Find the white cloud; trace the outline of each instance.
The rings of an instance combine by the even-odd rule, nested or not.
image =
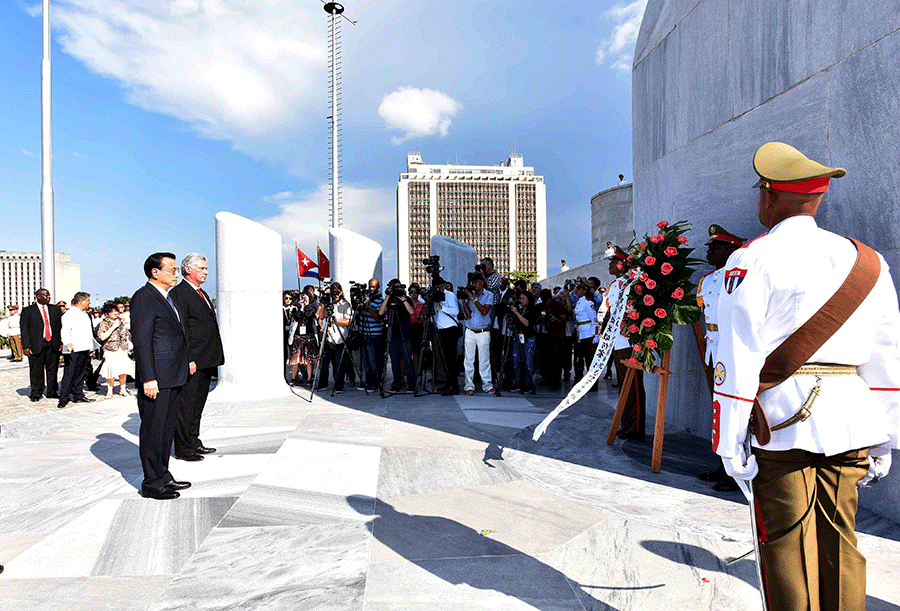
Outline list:
[[[83,154],[75,151],[72,151],[72,155],[78,158],[85,158],[89,156],[87,154]]]
[[[315,246],[317,242],[327,254],[328,250],[329,215],[331,196],[330,184],[325,183],[319,185],[315,190],[307,192],[282,192],[263,198],[278,206],[278,214],[258,221],[281,234],[285,253],[285,279],[296,273],[296,263],[293,256],[295,240],[302,251],[309,256],[315,256]],[[396,197],[394,189],[372,188],[342,185],[343,227],[369,237],[382,245],[384,262],[394,261],[396,257]],[[386,265],[384,269],[386,274],[391,274],[391,268]]]
[[[617,22],[609,36],[601,42],[596,51],[595,60],[598,66],[602,66],[608,58],[612,68],[621,73],[630,73],[632,66],[633,51],[636,43],[647,0],[635,0],[629,4],[618,4],[603,13],[604,18]]]
[[[323,12],[318,2],[299,3],[294,0],[155,0],[57,0],[52,15],[62,49],[98,73],[115,79],[127,89],[130,101],[147,110],[169,114],[191,124],[201,135],[233,141],[236,148],[260,157],[272,158],[272,140],[287,139],[295,127],[307,124],[320,115],[324,105],[326,55]]]
[[[21,152],[24,155],[29,157],[33,157],[34,155],[35,154],[31,151],[23,149]]]
[[[404,132],[404,136],[391,138],[394,144],[399,144],[411,138],[421,136],[431,136],[439,133],[442,137],[447,135],[453,117],[457,114],[462,107],[460,103],[444,93],[430,89],[421,89],[410,87],[402,87],[384,97],[378,109],[380,116],[385,120],[387,128]]]

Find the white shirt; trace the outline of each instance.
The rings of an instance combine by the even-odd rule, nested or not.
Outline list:
[[[341,300],[334,304],[333,311],[335,321],[349,321],[352,317],[352,309],[351,305],[347,300],[342,298]],[[327,341],[332,344],[342,344],[349,333],[349,327],[335,324],[332,324],[328,329],[328,334]],[[323,320],[327,321],[327,317]]]
[[[560,268],[560,273],[564,273],[570,270],[569,266],[566,264],[562,264]]]
[[[710,330],[709,325],[718,326],[718,308],[719,292],[723,281],[724,269],[715,270],[700,279],[697,291],[697,301],[703,312],[703,317],[706,341],[705,363],[715,365],[716,361],[716,351],[719,340],[719,330]]]
[[[768,234],[743,246],[729,257],[718,304],[719,330],[714,399],[713,450],[724,457],[736,456],[747,433],[748,421],[764,360],[780,344],[815,313],[831,297],[846,278],[856,258],[856,250],[848,239],[818,228],[812,216],[793,216],[779,223]],[[856,365],[857,376],[822,376],[820,393],[807,420],[773,433],[766,450],[800,449],[828,455],[881,444],[895,449],[900,445],[900,307],[886,261],[879,255],[882,270],[874,289],[839,330],[808,361]],[[795,376],[760,394],[759,399],[770,425],[779,424],[797,412],[816,383],[815,376]]]
[[[438,329],[444,329],[457,326],[457,321],[453,319],[459,315],[459,304],[456,295],[450,291],[444,290],[445,298],[443,302],[435,304],[434,322]]]
[[[20,314],[17,312],[16,314],[10,315],[7,318],[9,329],[9,335],[11,336],[20,335]]]
[[[607,290],[605,299],[607,310],[613,310],[620,299],[627,299],[627,295],[623,293],[625,285],[627,284],[627,278],[621,277],[612,282]],[[631,345],[628,337],[620,333],[616,333],[614,343],[614,350],[630,349]],[[626,327],[634,321],[627,317],[627,310],[625,319],[626,323]]]
[[[72,307],[63,314],[62,319],[61,337],[64,353],[90,351],[95,349],[99,346],[94,339],[90,317],[87,313],[76,307]],[[71,350],[66,349],[69,344],[73,345]]]
[[[604,258],[613,258],[615,255],[615,248],[611,246],[604,251]]]
[[[574,314],[579,340],[587,339],[593,337],[597,331],[596,313],[593,301],[583,296],[578,301],[574,307]]]

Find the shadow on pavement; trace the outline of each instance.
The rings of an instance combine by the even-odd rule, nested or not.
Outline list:
[[[613,611],[618,610],[578,588],[600,590],[640,590],[660,588],[666,584],[653,584],[638,586],[609,586],[580,584],[569,579],[563,573],[525,553],[455,521],[443,517],[413,515],[397,511],[391,504],[369,497],[351,496],[346,498],[348,504],[360,514],[373,517],[367,526],[375,539],[404,558],[442,580],[453,585],[464,584],[476,589],[493,591],[522,601],[534,608],[548,611],[560,609],[560,600],[573,602],[573,596],[584,604],[588,598],[601,605],[601,609]],[[508,559],[515,560],[514,566],[503,562]]]
[[[96,436],[96,440],[91,447],[91,453],[98,459],[120,473],[123,479],[136,489],[139,489],[139,485],[142,469],[137,445],[119,435],[111,433],[103,433]]]

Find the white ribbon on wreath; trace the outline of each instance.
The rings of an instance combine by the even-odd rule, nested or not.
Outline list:
[[[550,423],[563,411],[580,400],[597,381],[613,352],[616,335],[621,333],[621,324],[626,312],[626,306],[631,287],[637,281],[641,270],[636,270],[634,278],[628,282],[620,293],[617,301],[612,308],[607,326],[595,351],[593,359],[586,375],[576,384],[559,404],[536,428],[533,435],[533,440],[537,441],[547,429]]]

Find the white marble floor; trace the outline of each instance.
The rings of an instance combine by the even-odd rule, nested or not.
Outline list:
[[[246,609],[427,610],[758,609],[753,562],[725,563],[750,548],[746,507],[739,495],[715,496],[697,479],[669,471],[654,476],[621,449],[597,442],[610,421],[614,391],[604,388],[584,399],[576,415],[560,418],[537,446],[520,429],[536,424],[551,408],[550,401],[517,397],[370,397],[351,391],[341,397],[210,404],[203,418],[203,441],[219,450],[199,463],[170,462],[174,477],[194,483],[179,499],[163,502],[140,498],[136,401],[125,397],[5,424],[0,435],[0,561],[7,569],[0,577],[0,609],[180,611]],[[885,524],[860,534],[860,546],[869,558],[869,609],[900,610],[900,527]]]

